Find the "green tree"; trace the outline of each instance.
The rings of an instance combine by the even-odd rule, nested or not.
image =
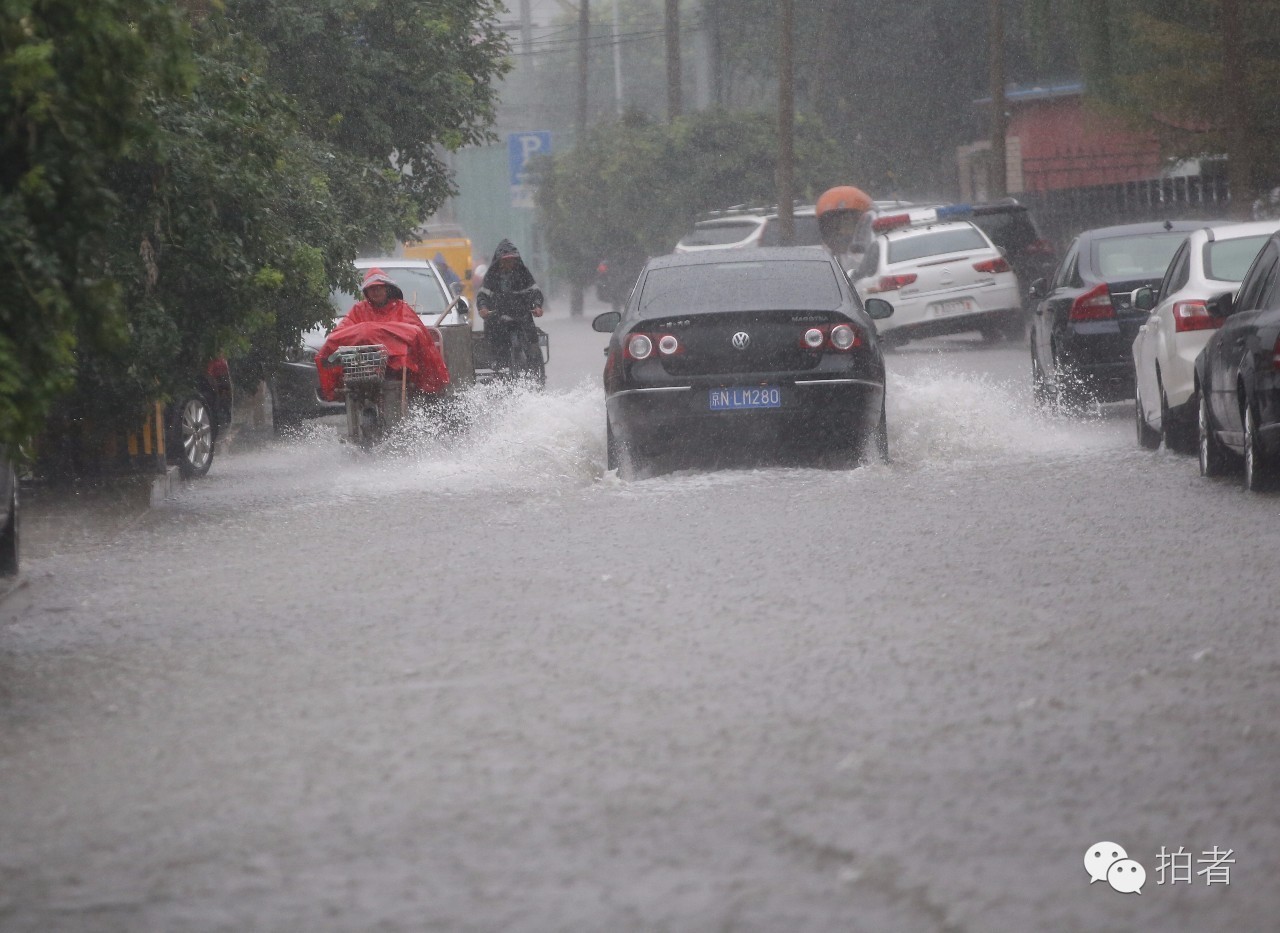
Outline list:
[[[211,357],[232,356],[237,383],[251,386],[294,346],[301,331],[332,316],[327,297],[333,287],[355,288],[352,260],[365,247],[388,247],[436,209],[453,188],[441,152],[487,138],[495,97],[494,81],[505,71],[505,38],[494,28],[495,5],[489,0],[327,0],[303,3],[228,0],[192,21],[188,46],[193,84],[148,98],[149,135],[113,158],[101,175],[113,195],[100,244],[102,276],[122,298],[126,324],[115,341],[81,342],[76,355],[76,386],[58,405],[59,421],[102,428],[133,427],[146,402],[185,390]]]
[[[7,0],[0,9],[0,269],[6,284],[0,295],[0,442],[13,447],[37,433],[51,404],[75,379],[77,353],[120,342],[126,335],[119,285],[106,275],[102,242],[117,203],[107,180],[113,163],[147,141],[155,129],[154,101],[183,88],[190,74],[181,16],[165,0]]]

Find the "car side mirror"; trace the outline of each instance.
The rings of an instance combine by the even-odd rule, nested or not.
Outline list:
[[[1130,295],[1131,302],[1133,309],[1149,312],[1155,307],[1155,293],[1150,286],[1143,286],[1132,291]]]
[[[621,320],[622,314],[616,311],[607,311],[595,317],[592,322],[592,327],[594,331],[605,333],[612,333],[617,327]]]
[[[453,305],[456,309],[460,319],[465,320],[469,319],[470,309],[470,305],[467,299],[460,295],[456,295]]]
[[[1229,316],[1235,311],[1233,296],[1233,292],[1225,292],[1214,296],[1206,300],[1206,309],[1210,315],[1220,318],[1224,318]]]
[[[894,309],[893,305],[884,299],[874,298],[868,298],[865,303],[865,312],[874,320],[882,320],[890,317],[894,313]]]
[[[463,289],[462,283],[460,281],[457,281],[450,283],[450,290],[455,298],[461,296]]]
[[[1047,284],[1045,278],[1039,278],[1030,283],[1028,293],[1030,298],[1035,299],[1040,299],[1045,297]]]

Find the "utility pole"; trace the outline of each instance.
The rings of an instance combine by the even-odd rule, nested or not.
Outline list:
[[[590,29],[589,0],[579,0],[578,39],[578,75],[577,102],[575,126],[575,146],[582,146],[586,144],[588,109],[588,45]],[[574,319],[583,316],[585,305],[585,287],[581,276],[588,273],[586,269],[581,269],[570,275],[570,314]]]
[[[620,0],[613,0],[612,13],[613,53],[616,110],[619,117],[624,113],[620,41]]]
[[[988,197],[993,200],[1004,197],[1007,193],[1006,139],[1007,131],[1004,55],[1004,0],[989,0],[989,31],[990,85],[992,108],[990,127],[991,155],[989,166]]]
[[[576,132],[576,143],[580,144],[585,140],[588,108],[588,48],[590,28],[589,0],[579,0],[578,35],[578,80],[575,128]]]
[[[1227,169],[1230,192],[1230,214],[1237,219],[1250,219],[1255,194],[1253,188],[1253,163],[1250,136],[1251,108],[1246,76],[1249,72],[1240,21],[1238,0],[1220,0],[1223,83],[1222,91],[1226,106]]]
[[[794,81],[793,58],[794,0],[781,0],[779,7],[780,18],[778,124],[778,151],[776,175],[780,244],[785,246],[794,244],[795,228],[793,208],[794,126]]]
[[[530,0],[520,0],[520,25],[521,51],[527,63],[531,54],[532,48],[532,26],[530,4]]]
[[[679,31],[679,0],[665,0],[665,23],[669,122],[673,122],[682,114],[681,71]]]

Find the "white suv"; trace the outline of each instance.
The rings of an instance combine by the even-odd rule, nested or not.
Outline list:
[[[1017,280],[1007,259],[980,228],[966,221],[908,224],[879,234],[868,248],[859,267],[849,274],[861,299],[884,298],[894,305],[894,316],[878,324],[879,330],[893,344],[907,339],[976,330],[989,339],[1004,338],[1021,340],[1025,335],[1025,317],[1021,305]]]

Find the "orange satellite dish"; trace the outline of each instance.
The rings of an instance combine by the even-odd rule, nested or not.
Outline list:
[[[856,187],[848,186],[838,186],[827,190],[818,199],[816,205],[816,214],[820,217],[827,212],[840,210],[849,211],[867,211],[873,207],[873,201],[866,193]]]

